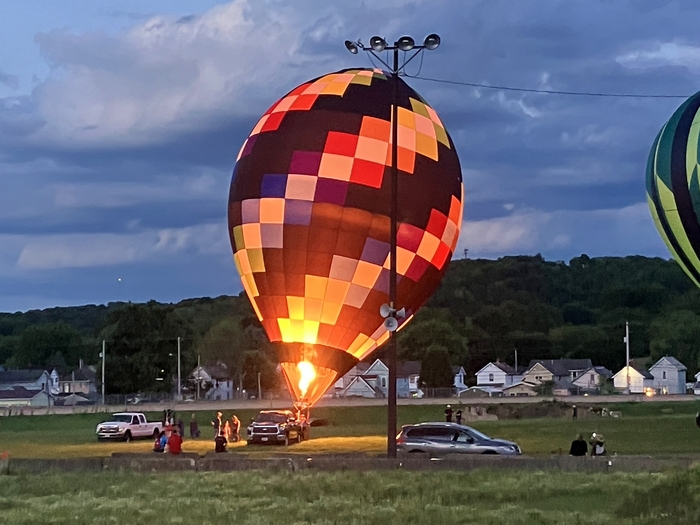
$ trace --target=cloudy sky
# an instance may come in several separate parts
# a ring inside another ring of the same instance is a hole
[[[100,0],[0,0],[3,15],[0,21],[0,312],[125,300],[179,301],[184,298],[238,293],[240,289],[226,234],[226,203],[231,171],[240,145],[260,115],[279,97],[303,81],[333,70],[371,65],[366,56],[347,54],[342,41],[380,34],[390,40],[407,33],[419,40],[432,31],[441,34],[443,46],[426,55],[419,75],[439,79],[540,89],[649,94],[693,94],[700,84],[700,4],[693,0],[442,0],[329,2],[325,0]],[[682,99],[631,99],[533,94],[442,84],[414,79],[410,82],[438,111],[456,142],[466,185],[465,225],[456,256],[483,257],[541,253],[548,259],[567,260],[584,252],[592,256],[639,254],[668,257],[650,219],[644,195],[644,168],[650,143]]]

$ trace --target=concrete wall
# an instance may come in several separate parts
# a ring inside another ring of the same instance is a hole
[[[393,459],[360,455],[328,455],[312,457],[302,456],[267,458],[250,458],[235,453],[219,454],[210,453],[203,457],[192,454],[173,456],[166,454],[115,454],[109,458],[47,459],[10,459],[6,467],[0,468],[0,474],[42,474],[48,472],[126,470],[141,472],[274,470],[283,471],[402,470],[438,470],[511,469],[539,471],[553,470],[603,472],[659,472],[674,468],[689,468],[698,462],[699,456],[656,457],[644,456],[588,457],[553,456],[549,457],[468,456],[462,455],[449,456],[436,460],[409,456]]]

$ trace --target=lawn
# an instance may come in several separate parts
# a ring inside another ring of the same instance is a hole
[[[570,441],[579,432],[588,437],[593,431],[605,434],[610,453],[623,454],[700,454],[700,429],[695,425],[694,416],[700,408],[700,403],[621,403],[608,408],[622,411],[622,418],[591,416],[584,410],[579,411],[585,417],[573,422],[570,417],[521,419],[475,422],[470,424],[491,436],[514,440],[519,443],[525,454],[536,455],[567,452]],[[97,443],[94,433],[97,423],[105,419],[105,414],[81,414],[66,416],[21,416],[0,418],[0,452],[7,451],[14,457],[56,457],[107,456],[114,452],[148,452],[152,445],[150,440],[128,443]],[[243,442],[232,446],[233,451],[260,454],[295,452],[303,454],[337,452],[382,453],[385,449],[386,409],[382,407],[332,407],[315,409],[313,416],[327,421],[328,425],[313,428],[311,441],[285,449],[281,447],[246,447]],[[423,421],[441,420],[443,406],[399,406],[399,425]],[[213,413],[195,412],[203,437],[197,440],[186,440],[184,450],[204,453],[213,449],[213,431],[209,421]],[[244,425],[256,414],[252,411],[236,411]],[[148,414],[149,419],[159,420],[160,413]],[[190,413],[182,415],[187,427]]]
[[[177,523],[257,525],[271,523],[317,525],[385,525],[395,523],[414,523],[424,525],[464,524],[501,525],[555,524],[602,525],[649,525],[661,523],[687,525],[700,523],[700,508],[697,503],[700,486],[700,472],[696,470],[658,474],[590,474],[555,472],[503,472],[479,470],[468,472],[296,472],[249,471],[232,473],[178,473],[144,474],[121,472],[46,474],[39,476],[8,476],[0,478],[0,521],[7,525],[47,523],[60,524],[92,524],[125,523],[132,524]]]

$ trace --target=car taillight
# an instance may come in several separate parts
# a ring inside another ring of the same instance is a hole
[[[405,443],[405,439],[403,437],[399,436],[396,440],[397,445],[401,445]]]

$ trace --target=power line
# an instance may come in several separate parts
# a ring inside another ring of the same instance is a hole
[[[532,93],[560,95],[581,96],[611,98],[631,98],[654,99],[673,99],[688,98],[689,95],[646,94],[615,93],[593,92],[555,90],[523,88],[508,86],[503,86],[441,79],[405,74],[403,75],[414,79],[438,83],[496,90]]]

